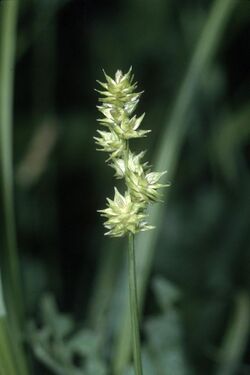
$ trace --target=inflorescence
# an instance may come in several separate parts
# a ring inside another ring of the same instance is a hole
[[[119,69],[115,75],[115,79],[113,79],[104,72],[106,83],[98,82],[103,90],[96,90],[103,97],[99,98],[101,105],[97,107],[103,117],[97,120],[106,130],[98,130],[98,136],[94,138],[99,147],[98,150],[109,153],[108,163],[115,171],[115,178],[125,180],[126,188],[124,196],[115,188],[114,200],[107,198],[107,208],[99,211],[107,219],[104,225],[109,231],[105,234],[114,237],[124,236],[130,232],[134,234],[140,231],[143,231],[154,228],[146,223],[146,210],[149,203],[160,201],[161,196],[158,190],[163,187],[168,186],[160,183],[159,180],[166,172],[151,172],[150,167],[147,162],[141,162],[146,152],[142,152],[136,155],[129,149],[129,140],[133,138],[138,138],[145,137],[151,130],[139,130],[139,127],[144,117],[144,114],[139,117],[133,114],[138,103],[141,92],[135,92],[138,83],[133,82],[133,76],[130,69],[125,75]]]

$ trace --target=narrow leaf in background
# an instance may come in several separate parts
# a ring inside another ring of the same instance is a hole
[[[1,218],[3,225],[1,235],[1,252],[0,256],[1,262],[3,287],[8,313],[8,319],[11,326],[11,334],[15,347],[15,355],[17,355],[20,374],[26,374],[26,365],[21,340],[21,331],[24,330],[23,300],[21,296],[21,281],[18,257],[16,243],[16,234],[14,208],[13,189],[12,131],[13,103],[13,83],[14,77],[15,55],[16,28],[18,8],[18,1],[2,1],[0,5],[0,103],[0,181],[2,209],[1,212]]]

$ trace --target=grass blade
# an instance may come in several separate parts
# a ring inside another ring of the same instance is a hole
[[[235,311],[231,321],[230,320],[229,328],[225,335],[222,346],[221,359],[216,371],[215,372],[216,375],[232,375],[236,374],[239,369],[239,366],[246,348],[248,339],[250,324],[250,303],[248,293],[242,291],[237,295],[236,302]]]
[[[21,329],[23,320],[23,313],[22,300],[20,286],[20,276],[19,263],[16,245],[16,236],[14,212],[13,197],[12,134],[13,88],[15,56],[16,27],[18,8],[18,1],[2,1],[0,5],[0,109],[0,147],[1,205],[3,209],[1,210],[2,218],[2,250],[1,254],[2,276],[3,287],[8,316],[8,323],[11,328],[10,334],[13,343],[20,374],[26,374],[26,364],[22,346],[20,342]],[[1,322],[3,323],[2,329],[4,330],[5,322]],[[5,336],[1,336],[2,341]]]
[[[14,353],[10,338],[8,327],[7,317],[6,316],[6,311],[3,296],[1,277],[1,272],[0,275],[0,374],[3,375],[7,374],[10,375],[18,375],[17,367],[16,366]]]

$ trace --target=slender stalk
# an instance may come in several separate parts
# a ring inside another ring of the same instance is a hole
[[[1,364],[0,370],[0,374],[3,375],[18,375],[17,367],[15,361],[15,357],[10,338],[7,325],[6,317],[0,317],[0,366]]]
[[[13,171],[12,148],[12,121],[14,64],[15,38],[15,33],[18,1],[3,1],[0,6],[1,25],[0,34],[0,105],[0,160],[2,209],[4,231],[3,238],[3,256],[2,261],[3,283],[8,314],[12,315],[14,311],[20,321],[22,314],[22,303],[20,287],[19,263],[16,245],[16,234],[13,201]],[[8,286],[8,292],[5,290]]]
[[[6,375],[4,374],[13,375],[18,375],[16,359],[13,349],[13,345],[11,340],[11,336],[8,328],[8,324],[5,305],[3,296],[1,276],[1,270],[0,273],[0,375]]]
[[[130,308],[132,339],[133,353],[135,373],[137,375],[142,375],[143,373],[142,369],[141,350],[140,344],[139,325],[139,313],[137,296],[136,273],[136,263],[135,256],[134,239],[134,235],[130,232],[128,239],[129,244],[128,249],[128,263],[129,285]]]
[[[236,297],[236,301],[235,311],[231,321],[230,320],[229,328],[225,335],[222,346],[221,357],[217,368],[215,371],[215,375],[232,375],[236,373],[240,366],[244,352],[246,348],[249,334],[250,322],[250,302],[249,298],[248,293],[244,291],[240,291]]]
[[[18,9],[18,0],[12,1],[2,1],[0,4],[0,100],[0,184],[2,230],[2,247],[1,258],[3,289],[7,311],[6,323],[10,340],[13,347],[13,363],[18,362],[18,373],[22,375],[27,374],[26,362],[20,337],[23,326],[23,301],[21,295],[20,284],[20,275],[19,262],[16,244],[16,235],[13,196],[13,172],[12,149],[12,124],[13,102],[13,86],[14,76],[15,54],[16,28]]]

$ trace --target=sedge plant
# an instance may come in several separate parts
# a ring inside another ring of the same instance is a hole
[[[126,236],[128,239],[128,269],[132,341],[135,375],[142,375],[143,372],[142,367],[139,328],[139,313],[136,280],[135,241],[135,233],[155,228],[147,223],[147,209],[150,204],[161,200],[161,195],[159,189],[168,185],[160,184],[160,178],[167,172],[152,172],[148,162],[144,162],[143,159],[145,152],[143,151],[138,154],[132,152],[129,143],[130,139],[145,137],[151,130],[143,130],[139,129],[145,114],[138,117],[134,112],[137,106],[141,92],[137,92],[137,83],[134,82],[131,67],[125,75],[119,69],[115,75],[114,80],[104,72],[106,82],[98,82],[102,89],[97,91],[101,96],[99,100],[101,104],[97,107],[103,116],[97,120],[104,130],[98,130],[98,136],[94,137],[100,151],[108,152],[109,156],[106,162],[114,169],[116,178],[125,180],[125,191],[122,195],[115,186],[114,199],[107,198],[107,208],[98,211],[106,218],[104,225],[107,230],[106,235],[113,237],[121,237]]]

